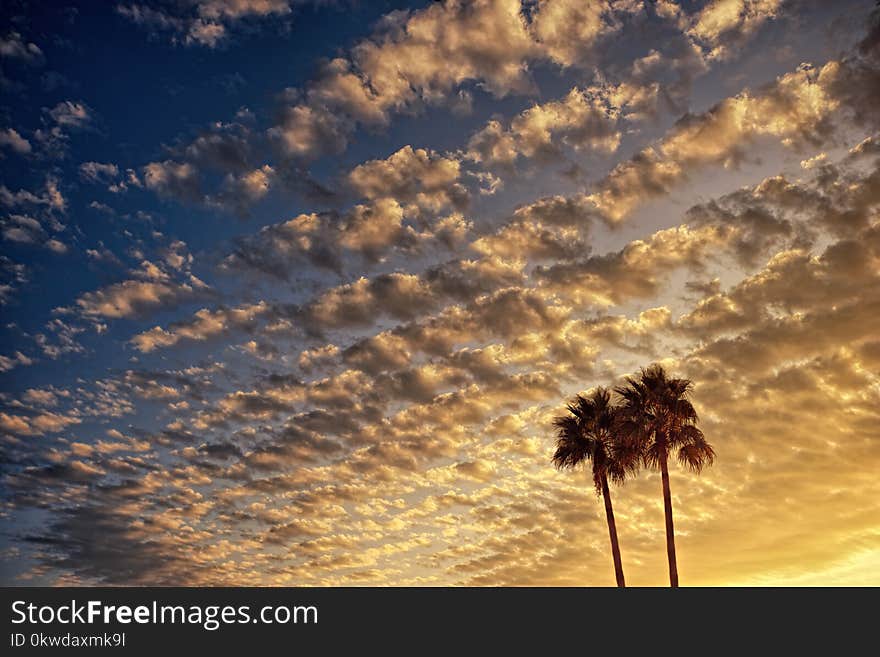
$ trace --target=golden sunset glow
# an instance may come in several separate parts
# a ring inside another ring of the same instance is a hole
[[[575,394],[619,386],[653,362],[694,383],[690,397],[715,461],[696,474],[669,460],[681,585],[880,585],[880,16],[874,2],[493,0],[387,3],[195,0],[191,3],[129,3],[72,18],[10,10],[0,46],[5,101],[0,134],[3,337],[0,352],[4,584],[299,585],[615,585],[606,516],[588,467],[554,469],[555,419]],[[642,467],[610,492],[628,586],[669,584],[660,473]],[[108,52],[130,53],[95,69],[51,43],[81,42],[107,20],[116,32]]]

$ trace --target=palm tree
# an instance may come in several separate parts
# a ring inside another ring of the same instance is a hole
[[[577,395],[573,401],[567,405],[568,414],[556,417],[553,422],[557,430],[557,446],[552,460],[557,469],[572,468],[587,461],[591,463],[593,480],[597,493],[603,496],[611,543],[617,585],[624,588],[625,582],[608,480],[621,484],[638,461],[632,459],[626,459],[623,452],[615,448],[614,430],[617,423],[617,409],[612,405],[610,391],[599,386],[588,396]]]
[[[678,575],[675,548],[672,504],[669,481],[668,462],[670,454],[674,453],[681,465],[696,473],[714,462],[715,452],[697,426],[698,416],[689,398],[692,385],[691,380],[669,377],[662,366],[656,364],[642,370],[639,378],[627,377],[626,385],[615,388],[615,392],[623,399],[619,413],[620,422],[618,426],[622,442],[628,444],[630,449],[639,453],[644,465],[661,471],[664,504],[670,583],[672,587],[678,587]]]

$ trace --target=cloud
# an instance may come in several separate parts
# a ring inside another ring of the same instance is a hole
[[[243,173],[237,176],[228,174],[220,191],[207,201],[211,205],[235,212],[241,216],[247,216],[251,207],[267,196],[277,180],[276,171],[268,164],[263,166]]]
[[[197,0],[190,3],[176,5],[170,4],[155,8],[145,4],[118,4],[116,10],[119,14],[134,23],[159,33],[170,33],[172,43],[216,48],[230,37],[230,28],[234,28],[236,24],[248,19],[265,19],[269,17],[281,17],[291,13],[293,4],[300,4],[295,0]]]
[[[570,260],[580,257],[589,252],[590,248],[584,239],[580,230],[576,228],[562,228],[554,226],[547,227],[541,224],[527,221],[516,221],[505,225],[494,234],[481,237],[469,245],[473,250],[485,256],[516,259],[523,258],[529,261],[554,260]]]
[[[89,182],[107,184],[119,176],[119,168],[114,163],[102,163],[90,161],[81,163],[79,167],[80,177]]]
[[[57,125],[63,128],[74,129],[82,129],[88,126],[92,123],[94,117],[89,107],[81,102],[76,102],[67,100],[59,103],[49,111],[48,109],[48,114]]]
[[[453,0],[410,12],[388,14],[374,35],[354,45],[347,57],[331,59],[301,93],[295,94],[270,133],[294,156],[310,158],[343,151],[358,125],[387,125],[391,114],[421,105],[447,102],[464,83],[475,82],[495,96],[531,93],[535,88],[528,71],[531,62],[549,61],[565,67],[588,65],[594,58],[596,45],[619,31],[625,21],[642,10],[637,3],[598,2],[587,4],[570,0],[542,0],[532,7],[527,20],[520,0],[481,0],[469,3]],[[678,8],[682,31],[666,67],[679,72],[680,80],[669,87],[670,99],[679,104],[692,76],[705,69],[704,57],[683,34],[688,28],[716,59],[746,41],[761,24],[778,15],[778,0],[735,1],[722,0],[715,11],[707,11],[691,29]],[[612,131],[604,126],[600,116],[575,90],[557,105],[548,105],[543,117],[537,109],[530,118],[537,124],[550,119],[578,146],[592,145],[607,150],[616,145]],[[656,84],[639,85],[636,79],[616,87],[617,99],[630,105],[630,119],[650,109],[658,89]],[[494,161],[509,161],[501,145]],[[579,115],[576,121],[567,117],[572,109]],[[731,13],[725,6],[742,5]],[[487,130],[497,130],[499,126],[489,123]],[[477,154],[479,139],[471,150]]]
[[[510,165],[518,158],[519,152],[513,135],[506,131],[498,120],[493,119],[487,122],[486,126],[472,136],[468,144],[468,157],[475,162],[485,162],[503,165]]]
[[[729,55],[731,47],[740,45],[746,40],[767,21],[777,18],[781,12],[783,0],[711,0],[693,17],[688,32],[697,42],[702,44],[707,48],[709,57],[719,59]]]
[[[224,259],[222,266],[226,271],[241,270],[257,272],[285,279],[304,261],[323,269],[341,272],[345,254],[357,256],[369,262],[380,262],[393,252],[411,253],[434,241],[444,246],[459,243],[469,231],[470,223],[459,212],[439,217],[430,217],[450,204],[463,205],[468,197],[460,183],[445,181],[454,180],[449,173],[442,173],[444,165],[416,177],[417,168],[402,167],[402,161],[421,157],[417,152],[404,149],[387,160],[367,162],[364,169],[354,169],[352,185],[359,186],[367,196],[381,192],[383,184],[388,186],[387,191],[396,191],[398,196],[378,196],[354,205],[342,213],[333,212],[301,214],[289,220],[262,228],[258,233],[237,240],[236,248]],[[450,168],[457,173],[457,163]]]
[[[20,215],[12,215],[5,220],[4,219],[2,232],[4,239],[11,241],[25,243],[34,243],[43,239],[45,234],[39,221],[31,217]]]
[[[227,123],[217,123],[213,124],[191,141],[173,148],[172,152],[175,157],[190,163],[200,169],[211,169],[226,173],[243,174],[254,166],[254,149],[258,144],[254,143],[252,131],[246,125],[237,122]]]
[[[481,260],[455,260],[429,268],[421,275],[397,273],[381,274],[371,278],[362,277],[356,281],[327,289],[302,306],[272,306],[265,304],[234,309],[201,310],[190,320],[165,329],[156,327],[135,337],[132,341],[143,351],[176,344],[182,336],[202,340],[205,335],[214,335],[229,328],[247,330],[254,327],[253,321],[258,314],[281,320],[294,320],[315,334],[340,328],[369,325],[384,316],[400,319],[413,318],[451,300],[470,300],[480,294],[523,281],[520,268],[495,257],[487,257]],[[230,316],[248,321],[229,322]]]
[[[825,318],[852,311],[849,304],[856,298],[869,311],[876,282],[873,272],[878,256],[877,228],[873,226],[864,230],[854,239],[843,239],[831,245],[819,257],[801,248],[782,251],[773,256],[763,269],[740,283],[731,290],[704,298],[694,310],[681,318],[680,325],[690,331],[699,331],[701,335],[716,335],[732,329],[741,329],[766,321],[767,331],[808,329],[806,323],[810,321],[821,322]],[[783,308],[787,315],[797,314],[786,323],[773,314],[773,308]],[[836,337],[828,325],[816,339],[833,341]],[[835,299],[842,309],[827,309],[827,299]],[[855,289],[847,283],[853,279],[861,282]],[[823,310],[823,315],[815,315],[816,310]]]
[[[21,34],[15,31],[11,31],[5,36],[0,38],[0,56],[6,58],[17,59],[30,64],[41,64],[44,60],[44,56],[42,51],[34,42],[26,42],[23,38]]]
[[[345,217],[344,227],[340,232],[339,242],[345,248],[362,253],[371,260],[378,260],[384,252],[392,245],[406,246],[415,242],[416,236],[413,230],[403,224],[404,210],[396,200],[389,198],[381,198],[371,203],[356,205]]]
[[[619,252],[591,257],[583,234],[568,225],[577,220],[580,208],[563,199],[547,199],[544,203],[522,208],[515,213],[513,221],[494,234],[478,238],[470,247],[483,256],[477,261],[454,261],[442,266],[430,268],[420,275],[396,273],[361,279],[326,291],[303,307],[305,324],[314,332],[356,326],[368,326],[385,316],[404,321],[421,316],[454,300],[470,301],[481,293],[492,293],[507,285],[522,284],[524,260],[502,267],[498,265],[506,260],[525,258],[533,261],[563,259],[570,263],[536,268],[535,274],[545,294],[558,295],[581,304],[605,306],[657,293],[670,271],[678,266],[700,271],[718,248],[745,250],[745,243],[755,243],[754,252],[763,252],[768,247],[758,245],[757,228],[745,221],[727,227],[722,220],[712,224],[707,218],[702,226],[691,228],[685,226],[658,232],[647,241],[635,240]],[[464,330],[480,331],[475,319],[453,314],[456,324],[455,335]],[[414,341],[440,339],[441,332],[429,339],[421,329],[412,328]],[[536,217],[543,217],[550,226],[533,223]]]
[[[267,304],[262,302],[238,308],[201,309],[195,313],[191,320],[174,324],[167,329],[156,326],[131,338],[131,342],[141,353],[148,353],[156,349],[173,346],[183,339],[202,341],[224,333],[233,327],[240,330],[255,326],[257,318],[271,310]]]
[[[0,256],[0,284],[0,305],[8,303],[19,285],[27,281],[26,273],[27,269],[24,265],[13,262],[5,256]]]
[[[341,266],[335,226],[338,220],[334,215],[310,213],[300,215],[284,222],[264,227],[254,235],[239,239],[236,247],[223,261],[223,268],[227,270],[248,270],[274,276],[282,279],[287,277],[298,261],[297,255],[317,266],[338,272]]]
[[[113,318],[126,318],[140,315],[153,308],[173,305],[196,295],[196,288],[188,284],[172,285],[167,283],[131,280],[126,280],[92,292],[86,292],[76,300],[76,306],[79,312],[86,316]]]
[[[20,154],[27,154],[32,151],[32,147],[29,141],[23,137],[15,130],[10,127],[0,132],[0,147],[8,147],[14,152]]]
[[[423,149],[415,149],[407,145],[384,160],[371,160],[357,166],[348,175],[348,182],[359,195],[367,199],[375,199],[379,197],[392,197],[399,203],[413,203],[418,206],[437,211],[449,205],[461,206],[466,199],[466,191],[458,182],[460,178],[460,164],[458,160]]]
[[[86,331],[83,327],[66,323],[57,317],[44,324],[45,332],[36,333],[33,337],[35,342],[39,347],[43,355],[53,360],[67,354],[85,353],[85,347],[78,341],[76,336]]]
[[[55,237],[50,237],[39,220],[27,215],[12,214],[0,221],[0,232],[4,240],[22,244],[41,245],[53,252],[60,254],[66,253],[68,249],[67,245]],[[56,229],[63,229],[63,225],[55,223]]]
[[[497,121],[492,121],[469,141],[468,157],[474,161],[489,164],[510,164],[519,156],[530,158],[541,156],[548,157],[556,154],[562,144],[577,150],[589,149],[609,154],[617,150],[621,137],[617,124],[619,109],[611,105],[593,91],[573,88],[563,100],[534,105],[511,120],[509,131],[504,131]]]
[[[321,295],[312,303],[306,309],[308,323],[317,328],[335,328],[368,324],[373,322],[379,314],[387,314],[398,319],[410,318],[421,309],[434,303],[432,290],[420,277],[410,274],[394,273],[376,277],[372,279],[361,278],[352,283],[334,288]]]
[[[632,158],[616,166],[597,186],[589,197],[600,217],[611,223],[620,222],[649,199],[664,195],[703,165],[733,166],[746,155],[745,149],[761,138],[777,138],[783,145],[821,144],[830,138],[833,130],[832,117],[841,106],[851,112],[854,108],[835,92],[841,71],[847,67],[834,60],[818,70],[805,64],[796,71],[779,77],[775,82],[756,92],[746,90],[717,104],[704,113],[684,116],[667,135]]]
[[[167,160],[159,162],[152,162],[143,167],[143,181],[146,188],[154,191],[163,196],[170,197],[192,202],[200,200],[202,196],[200,177],[195,167],[191,164]]]
[[[520,268],[495,257],[477,261],[459,260],[432,267],[420,275],[397,272],[365,278],[327,290],[305,305],[304,310],[307,325],[316,332],[348,326],[371,325],[379,318],[387,316],[400,320],[414,319],[450,301],[470,301],[482,294],[522,281]]]
[[[298,180],[290,180],[292,172],[278,169],[268,164],[260,164],[256,154],[264,146],[247,125],[240,123],[222,123],[218,122],[191,140],[182,142],[168,149],[170,158],[160,161],[150,162],[142,168],[142,181],[131,169],[127,173],[127,181],[111,187],[111,191],[123,191],[130,185],[143,186],[166,198],[170,198],[186,203],[199,203],[211,208],[218,208],[244,217],[281,182],[292,187],[303,184]],[[221,174],[213,192],[205,189],[206,181],[212,185],[217,173]]]
[[[19,351],[16,351],[11,357],[0,355],[0,372],[7,372],[19,366],[28,366],[34,363],[34,359],[30,358]]]
[[[198,3],[198,13],[207,18],[239,18],[250,15],[267,16],[291,13],[291,0],[203,0]]]
[[[46,241],[45,246],[50,250],[58,254],[65,254],[68,250],[68,246],[59,240],[53,238]]]
[[[203,21],[199,19],[195,19],[190,25],[185,38],[185,43],[189,44],[194,43],[213,48],[226,38],[227,32],[225,26],[217,23]]]
[[[466,219],[462,213],[458,212],[453,212],[435,222],[433,227],[434,237],[441,243],[450,249],[454,249],[464,243],[473,228],[473,223]]]
[[[344,149],[357,124],[386,125],[390,115],[421,103],[438,103],[464,82],[475,81],[496,97],[531,92],[534,87],[528,72],[529,60],[552,59],[565,64],[573,63],[578,52],[589,50],[594,41],[609,31],[603,28],[607,7],[597,10],[562,0],[540,2],[529,26],[518,0],[481,0],[471,3],[452,1],[432,4],[422,10],[388,14],[375,35],[354,45],[348,58],[332,59],[319,76],[309,84],[299,102],[289,105],[272,134],[294,155],[308,157]]]
[[[657,293],[665,278],[673,268],[684,266],[698,268],[706,257],[727,241],[726,231],[714,225],[696,229],[684,225],[659,231],[646,240],[632,241],[619,251],[607,254],[592,256],[584,260],[538,268],[536,274],[545,286],[549,286],[554,292],[578,303],[593,303],[602,306],[616,305],[631,297],[647,297]]]
[[[560,65],[569,66],[582,62],[591,54],[596,43],[600,38],[615,32],[619,29],[619,23],[615,20],[614,12],[617,8],[613,2],[580,3],[575,0],[541,0],[537,5],[532,22],[532,28],[539,45],[549,58]],[[620,3],[623,14],[631,10],[624,3]]]
[[[286,151],[296,156],[307,157],[320,153],[339,153],[345,150],[348,140],[348,135],[353,129],[353,125],[340,116],[336,116],[326,110],[300,105],[286,108],[278,124],[268,132],[271,137],[279,139]]]
[[[55,309],[60,313],[75,312],[87,318],[130,318],[142,316],[149,311],[159,308],[172,307],[184,302],[201,298],[209,294],[211,289],[208,285],[192,274],[187,266],[178,271],[174,264],[187,264],[191,261],[185,257],[181,260],[172,257],[169,263],[157,264],[148,260],[143,260],[138,269],[134,269],[129,272],[131,278],[80,295],[75,301],[72,307]],[[173,256],[180,248],[170,252]]]
[[[14,207],[26,205],[35,206],[44,206],[51,210],[62,212],[66,210],[67,202],[58,187],[57,182],[53,177],[46,178],[45,190],[41,195],[23,189],[13,192],[4,185],[0,185],[0,204],[9,207]]]
[[[280,174],[280,181],[293,188],[297,186],[282,163],[251,162],[251,152],[262,147],[266,136],[296,161],[344,151],[358,127],[385,127],[397,113],[415,111],[427,104],[452,104],[463,94],[473,95],[461,85],[475,83],[496,97],[534,92],[529,70],[530,62],[551,61],[565,65],[586,64],[596,43],[619,30],[641,8],[627,3],[599,3],[588,8],[567,0],[545,0],[526,11],[518,0],[483,0],[465,3],[455,0],[408,12],[393,12],[380,22],[373,35],[357,43],[346,55],[323,62],[317,75],[301,89],[286,89],[280,96],[281,108],[273,125],[260,135],[238,125],[218,123],[187,147],[180,147],[165,167],[176,169],[192,183],[169,195],[191,201],[198,196],[196,183],[206,165],[200,159],[199,150],[215,151],[214,164],[227,175],[223,190],[202,200],[244,215],[251,200],[246,193],[236,196],[238,178],[247,167],[253,171],[269,166]],[[634,62],[622,81],[610,83],[598,72],[594,85],[574,88],[564,98],[532,106],[513,119],[506,129],[495,119],[473,137],[466,152],[473,162],[509,165],[519,157],[553,156],[563,147],[605,153],[616,151],[623,133],[620,121],[640,121],[657,114],[659,106],[685,107],[692,79],[707,69],[702,53],[681,31],[665,41],[662,54],[656,49]],[[272,13],[276,8],[249,8],[245,13]],[[464,189],[456,186],[454,201],[459,202]],[[213,20],[225,13],[212,11]],[[389,157],[404,160],[403,153]]]
[[[82,421],[79,418],[47,412],[29,416],[21,415],[11,415],[0,411],[0,430],[17,435],[28,436],[41,436],[46,434],[62,431],[71,425],[78,424]]]

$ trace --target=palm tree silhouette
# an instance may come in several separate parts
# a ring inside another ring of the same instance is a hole
[[[626,453],[618,448],[615,438],[615,428],[618,422],[616,408],[612,405],[610,391],[599,386],[588,396],[577,395],[567,406],[568,414],[556,417],[553,422],[557,430],[556,450],[552,460],[557,469],[572,468],[587,461],[591,463],[593,480],[597,493],[603,496],[611,543],[617,585],[625,588],[625,582],[608,480],[621,484],[627,476],[637,465],[637,459],[626,459]]]
[[[715,452],[697,426],[698,416],[689,398],[692,382],[686,379],[670,378],[662,366],[656,364],[642,370],[639,378],[627,377],[626,385],[615,388],[615,392],[622,398],[618,428],[621,439],[633,451],[639,453],[645,466],[660,470],[662,478],[670,584],[673,588],[678,586],[678,574],[675,549],[673,517],[668,468],[668,460],[671,453],[675,453],[681,465],[697,473],[714,462]]]

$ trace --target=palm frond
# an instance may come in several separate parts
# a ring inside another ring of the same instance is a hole
[[[618,446],[617,432],[620,419],[618,407],[613,404],[611,391],[599,386],[587,395],[577,395],[566,406],[567,414],[554,418],[553,424],[557,432],[556,449],[551,462],[559,469],[571,468],[590,462],[595,487],[600,492],[603,475],[616,483],[621,483],[637,468],[638,459],[632,455],[637,453],[638,444],[634,442],[632,448],[622,440]]]
[[[558,469],[572,468],[590,458],[592,449],[589,441],[583,434],[579,420],[575,415],[566,415],[554,418],[553,423],[557,430],[557,438],[556,449],[552,459],[554,466]]]
[[[688,379],[670,377],[661,365],[655,364],[641,370],[639,377],[627,377],[624,384],[614,389],[621,402],[617,430],[619,455],[638,453],[640,461],[647,467],[658,468],[670,458],[670,451],[675,450],[682,465],[697,472],[714,461],[714,452],[697,426],[699,418],[690,396],[694,384]]]
[[[714,450],[708,442],[702,440],[684,445],[678,450],[678,460],[681,465],[696,473],[701,472],[704,467],[714,464],[715,454]]]

